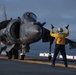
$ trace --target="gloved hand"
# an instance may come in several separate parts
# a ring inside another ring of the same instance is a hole
[[[54,27],[51,23],[51,27],[53,30]]]
[[[69,25],[68,25],[64,28],[68,29]]]

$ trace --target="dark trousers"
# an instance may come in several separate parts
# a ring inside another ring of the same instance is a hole
[[[55,65],[56,58],[59,52],[62,54],[63,58],[64,64],[67,65],[67,62],[65,49],[65,45],[60,45],[56,44],[55,47],[54,55],[53,59],[52,64]]]

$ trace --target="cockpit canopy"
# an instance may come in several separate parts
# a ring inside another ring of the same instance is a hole
[[[27,12],[25,13],[24,13],[22,18],[25,22],[25,20],[29,21],[33,21],[36,22],[37,18],[35,14],[31,12]]]

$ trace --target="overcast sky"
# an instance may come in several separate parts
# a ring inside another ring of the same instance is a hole
[[[19,16],[21,17],[24,12],[30,11],[36,14],[37,16],[37,20],[41,22],[46,22],[46,25],[43,27],[47,27],[45,28],[50,29],[50,25],[52,24],[56,27],[55,28],[54,30],[56,31],[58,27],[62,27],[64,30],[65,32],[65,26],[69,24],[70,36],[68,38],[76,39],[76,0],[0,0],[0,21],[2,21],[2,5],[4,4],[6,9],[7,17],[8,19],[12,17],[13,18],[17,18]]]

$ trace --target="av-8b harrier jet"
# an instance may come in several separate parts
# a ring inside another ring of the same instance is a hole
[[[13,54],[14,56],[15,57],[13,58],[18,59],[18,50],[21,50],[20,57],[20,59],[24,59],[24,57],[26,54],[24,53],[29,52],[31,42],[32,43],[33,43],[37,42],[42,39],[42,42],[48,42],[49,40],[49,30],[43,27],[45,24],[45,22],[42,23],[37,21],[37,17],[34,13],[30,12],[25,12],[20,19],[20,17],[16,18],[18,19],[14,19],[10,18],[12,19],[7,19],[5,10],[5,6],[3,9],[3,20],[5,21],[0,22],[0,38],[1,42],[6,42],[4,43],[6,46],[6,50],[8,53],[8,58],[11,59]]]

